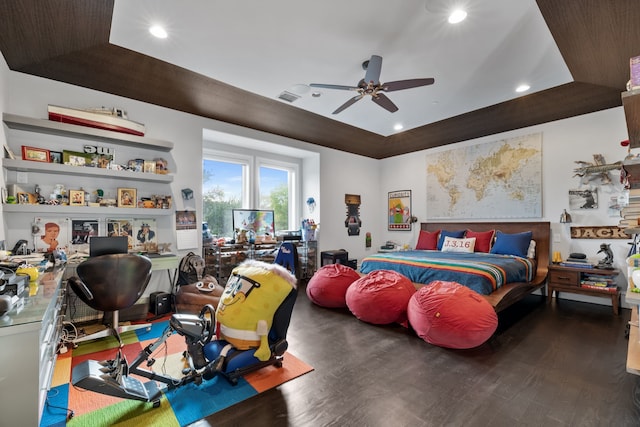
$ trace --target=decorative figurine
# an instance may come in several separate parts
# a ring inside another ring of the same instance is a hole
[[[605,253],[605,258],[599,261],[596,268],[605,269],[613,269],[613,253],[610,247],[610,244],[602,243],[598,252],[599,253]]]

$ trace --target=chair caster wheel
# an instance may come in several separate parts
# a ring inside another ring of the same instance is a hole
[[[155,400],[152,403],[153,408],[159,408],[161,403],[159,399]]]

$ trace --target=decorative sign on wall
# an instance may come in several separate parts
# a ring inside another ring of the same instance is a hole
[[[528,135],[442,151],[427,155],[427,219],[476,218],[540,218],[542,214],[542,133]]]
[[[360,195],[345,194],[345,200],[347,211],[347,217],[345,220],[345,225],[348,229],[348,236],[355,236],[359,235],[362,222],[360,218],[360,206],[361,202]]]
[[[624,229],[617,226],[592,226],[576,227],[572,226],[570,229],[572,239],[629,239],[632,237],[624,233]]]

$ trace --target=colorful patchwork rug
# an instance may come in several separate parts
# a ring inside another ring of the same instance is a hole
[[[52,384],[45,403],[40,427],[107,426],[150,426],[175,427],[187,425],[314,370],[313,368],[287,352],[281,368],[270,366],[248,374],[239,380],[237,385],[231,385],[224,377],[216,377],[199,385],[189,384],[163,393],[159,407],[154,408],[152,403],[113,397],[74,387],[70,384],[72,367],[86,360],[106,360],[115,358],[118,344],[115,338],[111,337],[81,343],[75,348],[57,357]],[[186,347],[184,337],[174,333],[152,356],[155,360],[152,370],[178,378],[182,377],[181,370],[186,366],[182,354]],[[121,334],[124,343],[123,352],[128,361],[132,361],[143,348],[159,337],[168,325],[168,319],[153,323],[150,331],[142,329]],[[71,419],[67,417],[71,409],[74,415]]]

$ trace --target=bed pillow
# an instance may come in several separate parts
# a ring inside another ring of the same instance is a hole
[[[483,232],[478,232],[467,229],[465,235],[466,238],[476,237],[475,247],[474,251],[487,253],[490,251],[491,247],[495,234],[495,230],[491,230]]]
[[[507,234],[509,233],[504,233],[498,230],[496,233],[496,239],[489,253],[495,254],[512,255],[526,258],[528,254],[528,251],[532,237],[532,232],[530,231],[519,233]]]
[[[438,237],[441,230],[439,230],[432,232],[427,231],[423,230],[420,230],[418,239],[415,250],[436,250],[437,248]]]
[[[437,246],[437,250],[442,250],[442,246],[446,237],[461,238],[465,237],[464,236],[465,230],[453,231],[441,230]]]
[[[476,237],[466,238],[455,238],[447,236],[444,240],[442,248],[442,252],[463,252],[470,253],[474,252],[474,249],[476,241]]]

